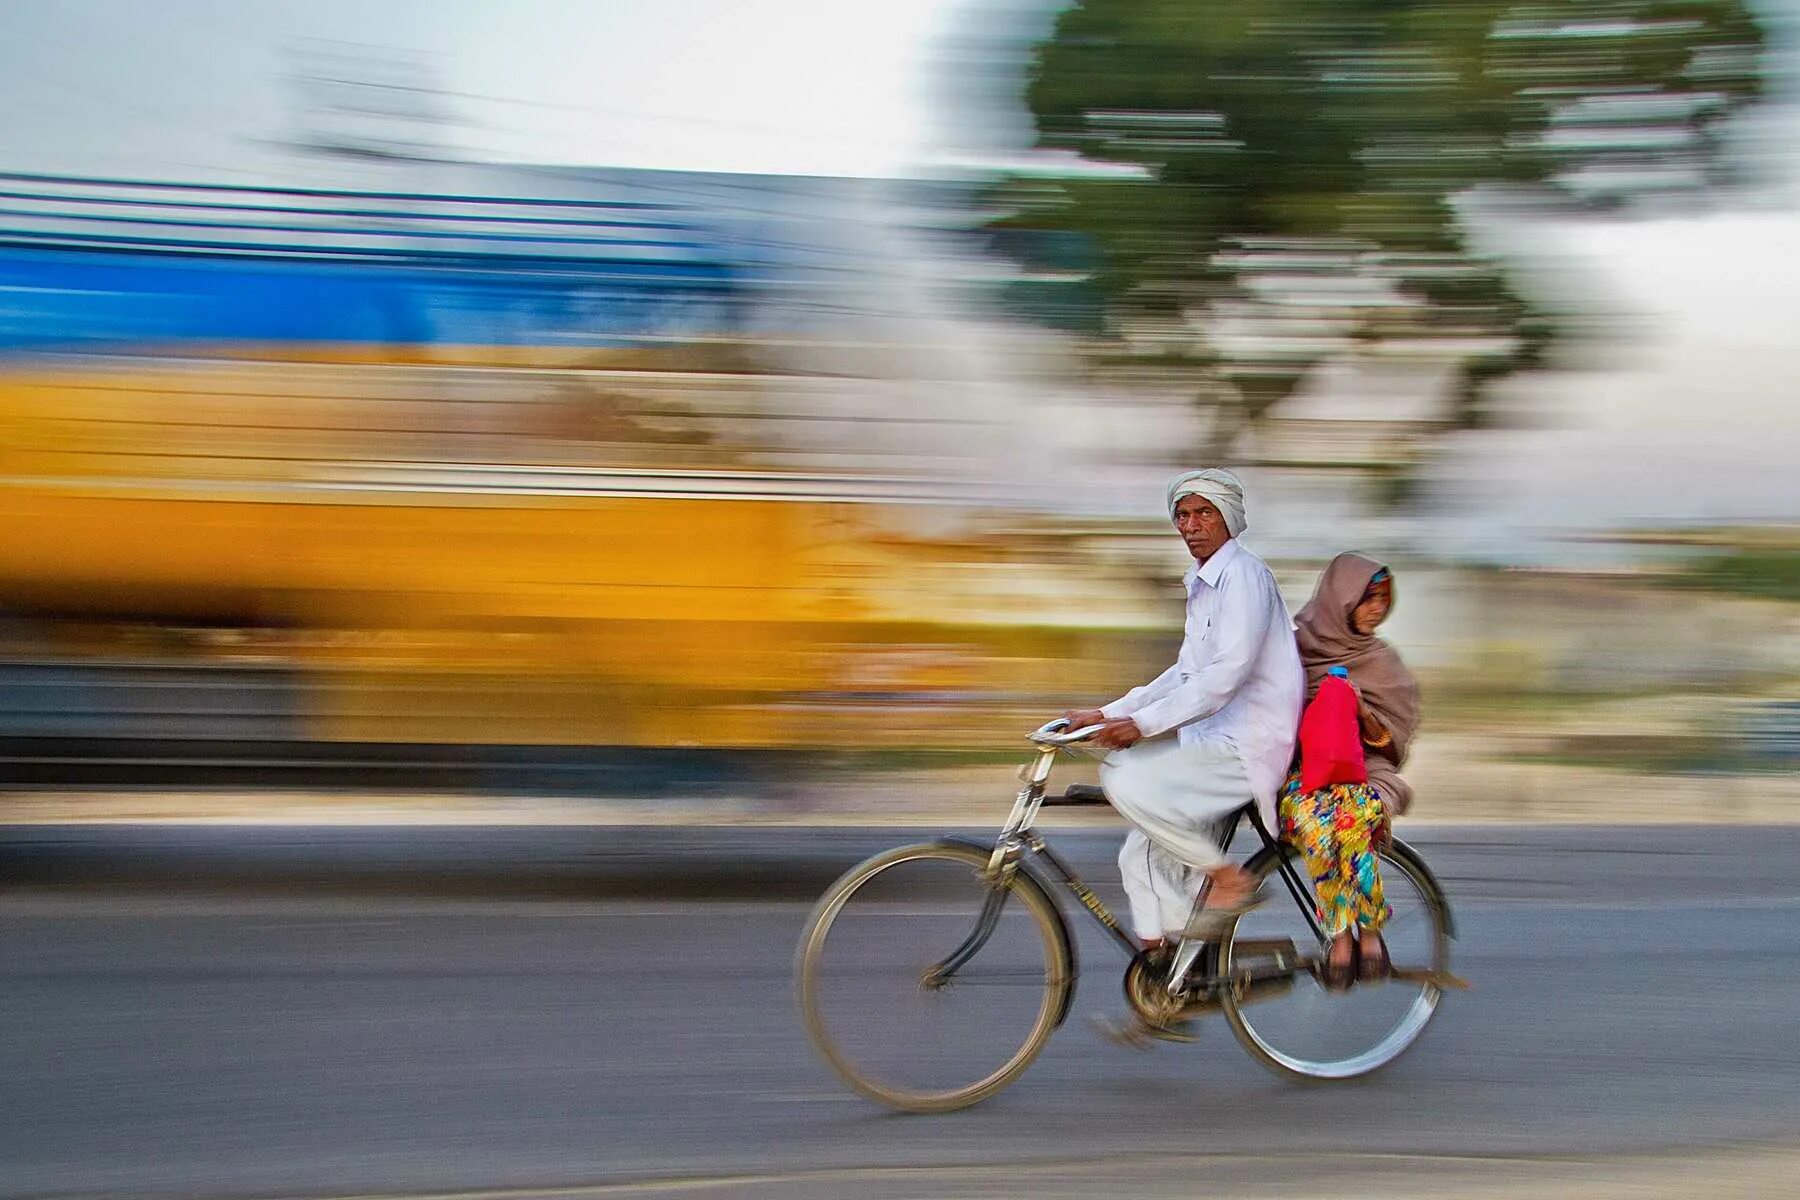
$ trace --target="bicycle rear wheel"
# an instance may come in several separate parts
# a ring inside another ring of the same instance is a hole
[[[829,889],[814,910],[797,953],[797,985],[806,1030],[825,1060],[858,1092],[885,1104],[908,1111],[945,1111],[975,1104],[1005,1087],[1029,1065],[1065,1013],[1074,973],[1068,935],[1051,899],[1033,878],[1019,871],[999,891],[985,876],[989,851],[968,844],[933,843],[896,848],[856,865]],[[942,968],[962,958],[948,974]]]
[[[1254,1057],[1278,1073],[1307,1080],[1343,1080],[1367,1075],[1392,1063],[1422,1035],[1441,999],[1442,989],[1431,977],[1448,975],[1449,935],[1448,907],[1433,877],[1413,851],[1398,841],[1380,855],[1383,887],[1393,914],[1383,931],[1394,966],[1408,975],[1377,984],[1358,984],[1346,992],[1330,992],[1308,971],[1283,972],[1281,959],[1322,959],[1326,948],[1278,875],[1276,858],[1265,850],[1248,866],[1268,881],[1269,901],[1241,918],[1219,947],[1219,975],[1230,982],[1223,997],[1224,1012],[1238,1040]],[[1282,846],[1303,883],[1307,878],[1306,865],[1293,848]],[[1302,894],[1312,903],[1309,887]],[[1272,982],[1255,983],[1260,975]]]

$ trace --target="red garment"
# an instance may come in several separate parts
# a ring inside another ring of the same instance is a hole
[[[1358,703],[1355,692],[1347,680],[1334,675],[1321,681],[1317,694],[1304,710],[1299,731],[1301,754],[1301,791],[1309,793],[1333,784],[1366,783],[1367,773],[1357,714]]]

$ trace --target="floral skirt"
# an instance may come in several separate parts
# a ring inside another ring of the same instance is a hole
[[[1392,910],[1385,903],[1374,840],[1386,813],[1378,792],[1369,784],[1339,784],[1302,794],[1297,771],[1288,778],[1280,795],[1280,817],[1284,838],[1303,853],[1313,880],[1319,915],[1326,933],[1335,935],[1355,927],[1374,930],[1383,927]]]

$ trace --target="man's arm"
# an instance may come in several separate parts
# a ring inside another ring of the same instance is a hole
[[[1088,710],[1072,710],[1063,714],[1073,728],[1101,724],[1107,726],[1091,740],[1094,745],[1109,749],[1123,749],[1136,742],[1142,735],[1130,721],[1131,714],[1173,691],[1180,681],[1180,670],[1178,662],[1150,682],[1129,692],[1124,696],[1098,709]]]
[[[1268,632],[1275,606],[1269,603],[1273,582],[1264,572],[1230,581],[1236,585],[1220,591],[1218,615],[1214,624],[1214,653],[1204,667],[1161,697],[1136,709],[1131,715],[1144,736],[1152,737],[1216,712],[1232,698],[1248,678]]]
[[[1100,711],[1105,718],[1110,719],[1131,716],[1146,706],[1167,696],[1177,688],[1181,678],[1178,662],[1151,681],[1130,691],[1118,699],[1101,707]]]

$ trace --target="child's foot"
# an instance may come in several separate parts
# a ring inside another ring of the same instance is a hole
[[[1357,957],[1358,961],[1357,978],[1362,982],[1372,983],[1387,979],[1391,972],[1391,963],[1385,943],[1378,931],[1365,929],[1360,934]]]
[[[1328,950],[1322,982],[1328,990],[1339,992],[1350,990],[1359,973],[1358,946],[1352,934],[1347,931],[1333,938]]]

